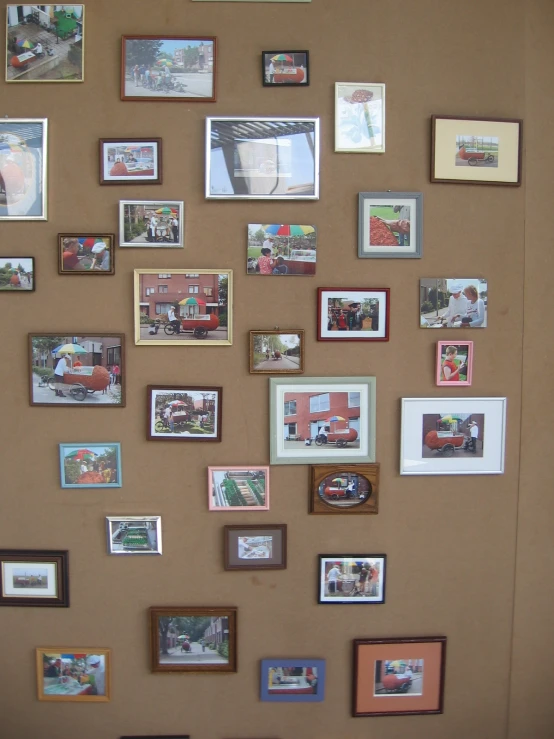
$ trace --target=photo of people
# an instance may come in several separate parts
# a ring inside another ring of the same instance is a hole
[[[290,333],[251,331],[250,336],[250,373],[283,374],[301,373],[304,371],[303,354],[304,332]]]
[[[247,274],[267,276],[271,275],[275,276],[314,275],[316,270],[317,248],[317,234],[315,226],[311,225],[277,224],[248,224],[247,269]]]
[[[340,510],[341,509],[355,507],[367,501],[371,494],[371,486],[369,480],[364,476],[348,472],[332,474],[322,480],[318,488],[318,493],[319,497],[324,503]]]
[[[19,292],[34,291],[35,287],[34,282],[34,258],[8,257],[0,257],[0,291],[7,291]]]
[[[473,351],[473,342],[460,342],[452,343],[444,341],[439,341],[437,347],[437,385],[441,385],[453,387],[458,385],[463,386],[471,385],[472,373]]]
[[[306,667],[284,666],[275,665],[268,668],[267,676],[268,682],[268,693],[274,695],[282,695],[292,691],[293,694],[310,693],[317,693],[318,669],[315,665]]]
[[[114,236],[110,234],[60,234],[58,238],[59,262],[59,274],[114,274]]]
[[[327,556],[321,555],[319,559],[320,570],[319,575],[319,603],[383,603],[385,599],[385,571],[386,559],[385,555],[373,555]]]
[[[395,246],[410,246],[412,209],[410,204],[381,205],[370,204],[369,247]]]
[[[393,660],[376,660],[375,667],[374,697],[417,696],[423,695],[424,666],[424,659],[397,659]]]
[[[217,440],[220,435],[220,391],[216,389],[204,388],[195,389],[175,388],[157,389],[149,386],[149,398],[150,420],[149,439],[190,440],[194,439]]]
[[[69,700],[82,701],[110,701],[109,673],[110,651],[106,649],[98,649],[94,654],[81,650],[73,652],[62,648],[57,651],[52,651],[42,648],[37,648],[37,667],[39,682],[39,700],[65,701]]]
[[[239,559],[272,559],[273,540],[273,536],[261,536],[249,537],[244,536],[238,537],[237,544],[237,555]]]
[[[318,288],[318,339],[338,341],[351,340],[388,340],[389,308],[390,291],[386,288],[378,290],[368,289],[350,290],[327,288]]]
[[[461,167],[498,168],[499,162],[499,138],[494,136],[456,135],[455,167]]]
[[[421,278],[420,283],[420,327],[425,328],[483,328],[487,327],[488,303],[488,284],[485,278]]]
[[[120,444],[92,444],[82,445],[60,444],[61,483],[63,487],[79,488],[98,487],[122,487],[121,476]]]
[[[264,86],[295,85],[309,85],[309,79],[308,56],[308,51],[264,51],[262,54],[263,76],[263,82]]]
[[[12,570],[12,584],[14,589],[24,588],[25,589],[29,588],[44,589],[48,589],[48,568],[33,566],[35,567],[14,567]]]
[[[422,458],[448,458],[453,456],[470,457],[483,457],[484,451],[484,435],[485,417],[483,413],[474,414],[458,412],[454,413],[434,414],[423,414],[422,421]]]
[[[130,247],[176,248],[184,245],[183,235],[184,221],[184,203],[180,201],[120,201],[119,246]]]
[[[160,163],[161,153],[161,139],[142,141],[135,139],[128,140],[118,139],[101,139],[100,144],[100,184],[120,183],[139,184],[148,182],[155,183],[161,183]]]
[[[168,614],[157,618],[159,654],[158,655],[158,665],[179,665],[184,667],[194,665],[229,665],[229,620],[228,616],[188,615]]]
[[[9,599],[5,602],[12,602],[10,598],[27,599],[35,605],[42,603],[36,600],[41,598],[47,606],[49,600],[59,597],[59,575],[61,574],[56,561],[43,561],[39,562],[14,559],[0,561],[0,580],[1,588],[0,597]]]

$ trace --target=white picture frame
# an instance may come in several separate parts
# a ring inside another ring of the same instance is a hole
[[[502,397],[482,398],[449,397],[445,398],[402,398],[400,475],[460,475],[503,474],[505,461],[506,413],[507,398]]]
[[[183,201],[161,199],[159,200],[119,200],[119,246],[133,248],[184,248],[184,217],[185,213]],[[130,232],[138,222],[139,218],[141,220],[142,232],[133,237],[134,231]],[[173,231],[172,221],[175,216],[178,220],[177,232]],[[156,220],[153,233],[150,225],[152,215]]]
[[[48,118],[2,118],[0,122],[0,143],[7,144],[0,155],[0,173],[6,178],[5,167],[10,164],[12,174],[10,179],[14,186],[13,191],[9,196],[4,192],[0,195],[0,221],[48,221],[47,207]]]

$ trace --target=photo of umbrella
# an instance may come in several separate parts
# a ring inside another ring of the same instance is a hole
[[[315,232],[314,227],[309,225],[272,224],[265,225],[262,225],[263,230],[269,235],[286,236],[288,237],[293,236],[303,236]]]
[[[345,421],[346,419],[340,416],[334,416],[329,419],[325,422],[327,423],[339,421]]]
[[[156,65],[161,66],[165,66],[169,67],[173,66],[173,62],[165,58],[161,59],[159,59],[156,63]]]
[[[69,458],[73,458],[76,460],[89,459],[93,459],[97,456],[95,453],[87,449],[81,449],[66,455],[68,459]]]
[[[30,49],[34,48],[34,44],[27,39],[21,39],[16,42],[16,44],[19,48],[26,49]]]
[[[175,401],[171,401],[168,405],[173,406],[182,405],[186,405],[183,401],[179,400],[173,400]]]
[[[87,350],[77,344],[65,344],[54,350],[57,354],[83,354],[87,353]]]
[[[177,214],[177,210],[165,206],[155,211],[157,214],[166,215]]]
[[[278,54],[271,58],[272,61],[286,61],[291,62],[293,61],[292,57],[286,54]]]
[[[179,305],[206,305],[205,301],[192,297],[189,297],[179,302]]]

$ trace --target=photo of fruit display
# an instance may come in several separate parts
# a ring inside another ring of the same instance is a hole
[[[209,510],[269,510],[269,467],[252,467],[248,468],[232,467],[209,467]]]
[[[60,462],[61,484],[64,488],[118,487],[122,485],[121,478],[120,443],[108,444],[83,444],[78,445],[66,444],[60,444]]]

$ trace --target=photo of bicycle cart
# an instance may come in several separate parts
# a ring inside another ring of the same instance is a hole
[[[184,441],[191,440],[221,441],[221,387],[197,387],[148,386],[148,409],[149,417],[147,439],[152,440]]]
[[[499,138],[490,136],[486,137],[480,136],[456,136],[456,144],[457,148],[455,166],[467,166],[474,167],[479,166],[498,167]]]
[[[483,456],[483,435],[484,417],[480,414],[447,414],[438,416],[434,414],[424,414],[423,421],[424,434],[423,445],[423,457],[429,456],[452,457],[457,451],[468,455]]]

